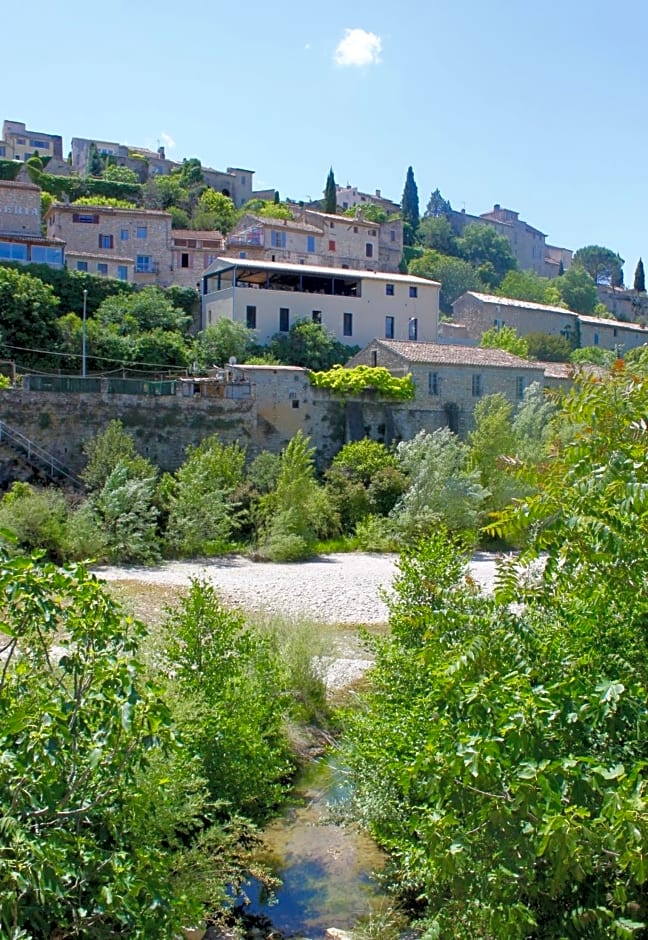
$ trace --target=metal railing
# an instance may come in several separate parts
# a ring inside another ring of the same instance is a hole
[[[22,456],[33,468],[45,473],[52,480],[65,479],[79,490],[83,488],[83,482],[50,453],[28,438],[19,431],[0,420],[0,442],[5,443]]]

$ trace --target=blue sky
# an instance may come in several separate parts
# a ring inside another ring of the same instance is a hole
[[[167,0],[115,0],[101,5],[82,0],[31,0],[27,7],[5,1],[1,15],[4,81],[0,94],[0,118],[24,121],[30,129],[62,134],[66,151],[73,136],[94,137],[155,148],[162,142],[171,158],[196,156],[211,167],[242,166],[256,171],[256,187],[276,187],[282,195],[301,200],[320,196],[331,164],[337,180],[400,201],[407,167],[413,166],[422,211],[437,185],[454,207],[478,215],[499,202],[548,235],[548,242],[575,249],[586,244],[605,244],[626,258],[626,281],[631,283],[638,256],[648,257],[646,154],[648,150],[646,102],[648,5],[637,0],[545,0],[541,3],[518,0],[438,0],[396,3],[330,1],[322,4],[193,2],[185,5]]]

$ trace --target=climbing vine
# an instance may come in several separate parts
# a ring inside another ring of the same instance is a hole
[[[369,389],[375,389],[380,396],[400,400],[412,400],[415,396],[415,387],[411,374],[399,378],[394,376],[384,367],[359,365],[352,368],[347,368],[337,365],[326,371],[311,372],[310,376],[311,382],[314,386],[328,389],[334,394],[345,397],[358,394]]]

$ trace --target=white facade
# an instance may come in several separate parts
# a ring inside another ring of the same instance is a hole
[[[406,275],[242,259],[219,258],[205,273],[202,280],[202,328],[206,328],[224,317],[246,325],[255,331],[257,343],[265,344],[277,333],[287,333],[296,321],[304,318],[321,324],[338,340],[348,345],[365,345],[375,337],[436,342],[440,283]]]

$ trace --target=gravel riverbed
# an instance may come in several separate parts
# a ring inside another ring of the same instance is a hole
[[[206,580],[217,588],[225,602],[245,610],[263,611],[295,618],[302,617],[328,624],[385,624],[389,616],[382,592],[389,591],[397,566],[397,556],[390,554],[347,553],[324,555],[305,562],[288,564],[260,563],[239,556],[201,561],[173,561],[154,567],[96,567],[97,577],[107,580],[129,580],[152,584],[186,586],[193,577]],[[472,576],[488,591],[492,588],[496,555],[478,552],[469,564]]]

